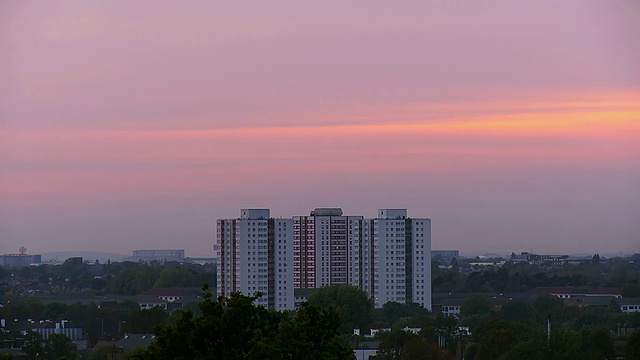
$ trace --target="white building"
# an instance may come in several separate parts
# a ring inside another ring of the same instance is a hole
[[[370,227],[364,232],[371,235],[372,264],[366,273],[366,277],[371,282],[362,288],[369,289],[376,308],[382,307],[387,301],[394,301],[402,303],[418,303],[431,311],[431,220],[426,218],[408,218],[406,209],[379,209],[377,218],[370,221],[365,222],[365,227]]]
[[[376,219],[366,219],[362,216],[344,216],[340,208],[317,208],[307,216],[295,216],[291,219],[272,219],[268,209],[243,209],[240,219],[218,220],[216,245],[218,278],[217,295],[228,296],[236,290],[248,295],[259,291],[265,294],[257,303],[274,310],[293,309],[295,305],[293,289],[313,289],[336,284],[348,284],[360,287],[371,297],[375,307],[379,308],[389,301],[404,303],[416,302],[431,311],[431,220],[426,218],[408,218],[406,209],[380,209]]]
[[[268,209],[242,209],[240,219],[222,219],[217,221],[217,232],[215,250],[218,258],[217,267],[217,295],[229,296],[233,292],[239,291],[246,295],[252,295],[258,292],[264,294],[255,302],[271,310],[294,309],[293,276],[293,219],[272,219]]]
[[[349,245],[354,239],[358,239],[360,235],[359,231],[363,216],[343,216],[341,208],[316,208],[307,216],[294,216],[294,286],[299,289],[314,288],[338,284],[351,284],[358,275],[353,273],[359,269],[353,266],[354,262],[353,254],[349,249]]]

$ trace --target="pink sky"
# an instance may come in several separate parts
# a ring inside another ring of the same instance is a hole
[[[185,248],[189,255],[212,256],[215,218],[238,216],[240,207],[268,207],[275,216],[301,215],[318,206],[339,206],[348,214],[375,216],[377,208],[407,207],[411,216],[433,218],[433,249],[455,248],[467,253],[526,251],[608,253],[640,251],[640,27],[640,5],[634,1],[443,1],[323,2],[311,5],[293,1],[257,2],[104,2],[64,1],[53,3],[18,1],[0,5],[0,253],[15,252],[22,244],[32,252],[64,250],[97,250],[127,254],[137,248]]]

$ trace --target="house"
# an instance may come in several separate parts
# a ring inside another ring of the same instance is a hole
[[[640,298],[625,298],[618,300],[618,301],[620,305],[620,309],[621,311],[626,313],[635,312],[640,312]]]

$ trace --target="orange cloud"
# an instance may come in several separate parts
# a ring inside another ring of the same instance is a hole
[[[486,106],[474,115],[472,105],[459,105],[466,115],[442,120],[419,119],[419,113],[428,113],[431,105],[409,105],[414,115],[400,116],[398,121],[373,121],[366,123],[333,124],[325,126],[311,125],[183,130],[126,131],[120,130],[80,130],[0,131],[6,154],[1,162],[9,174],[0,178],[4,195],[23,193],[82,193],[128,191],[134,192],[142,186],[158,190],[203,186],[214,179],[230,186],[253,174],[287,174],[292,167],[320,178],[331,171],[347,172],[420,171],[439,172],[491,161],[504,167],[543,166],[562,163],[568,166],[629,166],[640,158],[640,107],[637,103],[621,101],[596,102],[546,103],[494,106]],[[374,115],[379,118],[393,119],[397,108],[390,108]]]

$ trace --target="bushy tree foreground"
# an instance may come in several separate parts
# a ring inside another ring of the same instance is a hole
[[[220,297],[216,300],[211,299],[211,294],[205,286],[204,301],[200,303],[200,315],[195,317],[192,311],[184,312],[174,325],[164,324],[156,327],[156,339],[147,350],[139,352],[135,357],[139,359],[329,359],[354,359],[354,353],[340,337],[338,331],[340,320],[338,314],[332,310],[323,309],[315,305],[303,304],[293,318],[288,312],[270,311],[261,306],[256,306],[253,301],[261,295],[249,296],[234,292],[229,298]]]

